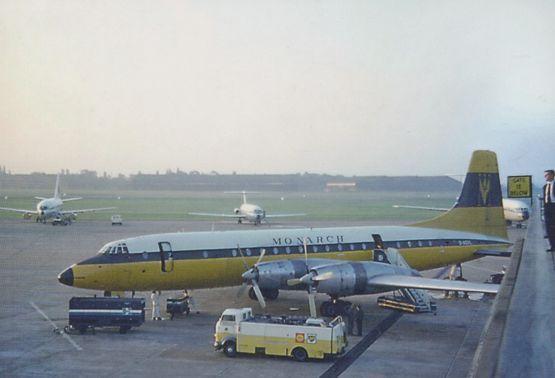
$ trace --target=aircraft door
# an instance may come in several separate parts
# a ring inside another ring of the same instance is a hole
[[[161,264],[161,271],[164,272],[172,272],[174,267],[174,260],[173,258],[171,244],[168,242],[160,242],[158,243],[159,247]]]

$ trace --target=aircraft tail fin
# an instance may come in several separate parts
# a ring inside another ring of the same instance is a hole
[[[478,150],[473,153],[460,196],[454,207],[445,213],[435,218],[413,224],[410,226],[457,230],[478,233],[507,239],[506,224],[503,211],[501,186],[499,176],[497,158],[495,152],[483,150]]]
[[[59,186],[60,174],[58,173],[56,177],[56,181],[54,193],[54,198],[60,198],[59,190]]]
[[[247,203],[246,192],[247,191],[242,191],[242,196],[243,204],[246,204]]]

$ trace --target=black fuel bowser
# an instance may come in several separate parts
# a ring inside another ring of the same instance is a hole
[[[83,335],[88,328],[93,330],[97,327],[119,327],[119,333],[125,333],[133,327],[137,327],[144,323],[145,319],[145,302],[144,298],[93,297],[71,297],[69,304],[69,330],[76,330]]]

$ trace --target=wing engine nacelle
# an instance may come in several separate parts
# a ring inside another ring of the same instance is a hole
[[[235,214],[239,214],[240,213],[240,209],[239,208],[235,208],[234,211]]]
[[[307,268],[305,262],[302,260],[278,260],[280,261],[267,262],[258,264],[255,268],[256,272],[257,282],[262,289],[292,289],[287,284],[287,280],[304,276],[307,272]]]
[[[334,263],[334,260],[324,259],[308,259],[308,270],[305,260],[301,259],[294,259],[292,260],[281,260],[258,263],[250,270],[253,274],[257,282],[261,289],[273,289],[296,290],[306,289],[306,285],[297,285],[293,287],[286,282],[291,279],[298,279],[306,275],[309,269],[315,266],[321,266],[324,264]]]
[[[395,274],[410,275],[416,274],[409,269],[384,263],[368,262],[349,262],[311,268],[309,273],[312,277],[316,291],[319,293],[324,293],[334,297],[338,297],[354,295],[379,293],[392,290],[378,287],[374,285],[369,285],[368,280],[373,277],[386,274],[395,275]]]

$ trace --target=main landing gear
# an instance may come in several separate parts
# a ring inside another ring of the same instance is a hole
[[[352,303],[348,301],[345,301],[333,298],[331,300],[323,302],[320,307],[320,312],[321,316],[334,318],[339,315],[343,316],[348,313],[349,308],[352,306]]]
[[[277,299],[279,294],[279,289],[261,289],[262,294],[264,298],[271,301]],[[248,295],[250,299],[257,301],[258,300],[252,286],[248,291]]]

